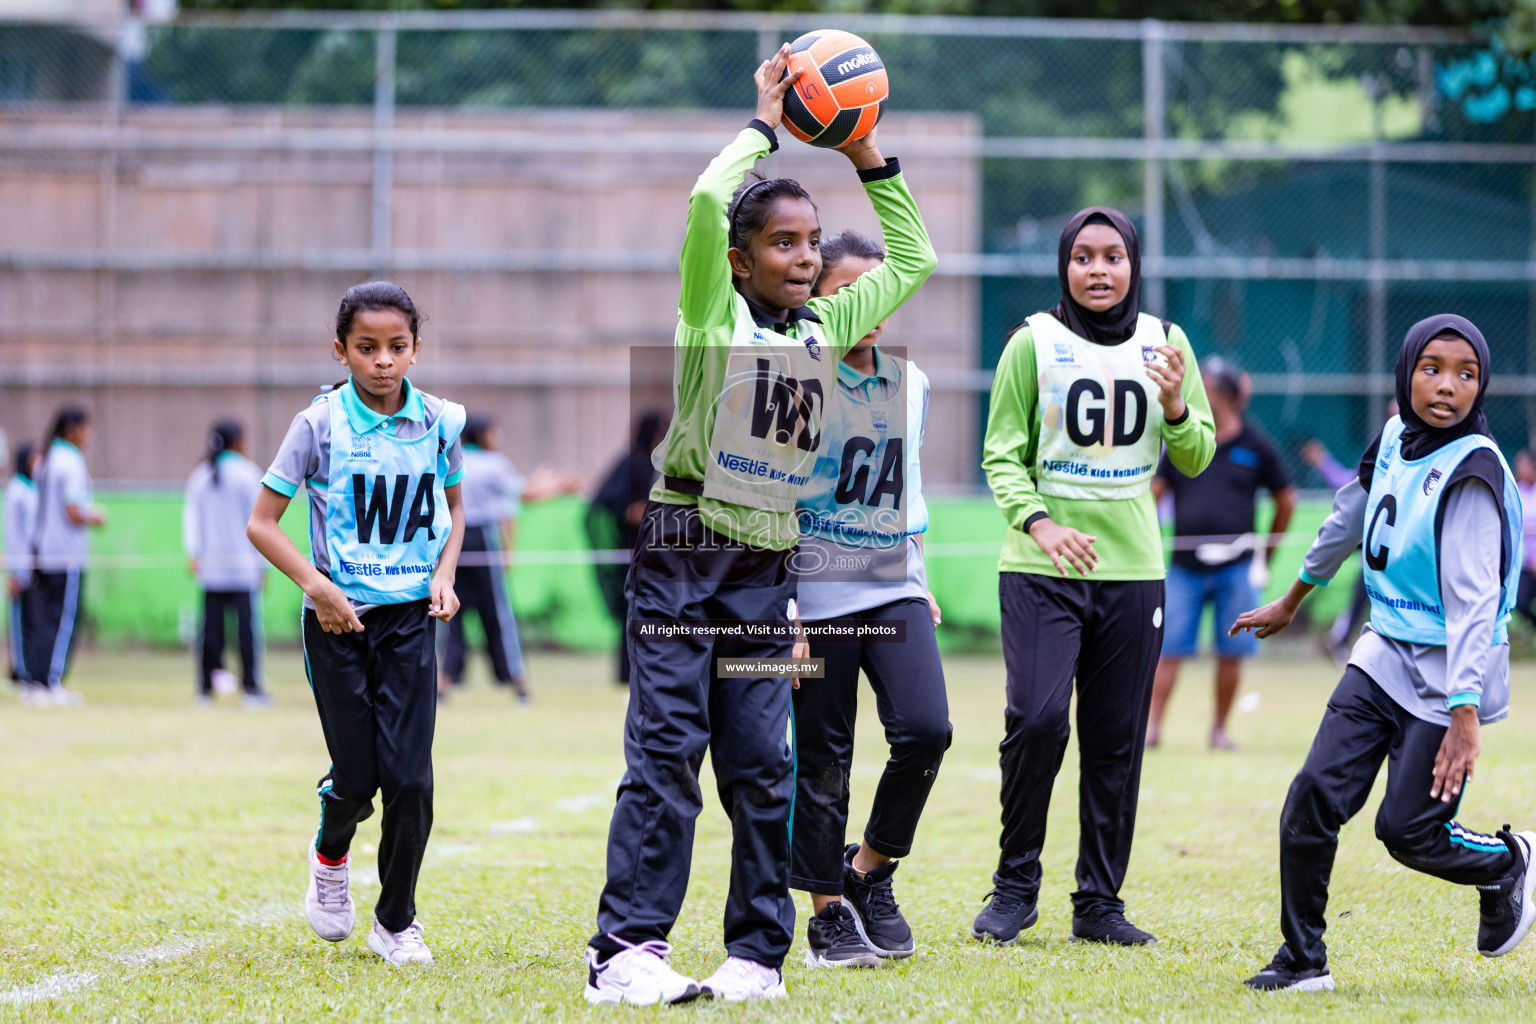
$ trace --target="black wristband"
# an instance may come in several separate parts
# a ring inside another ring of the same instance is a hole
[[[892,157],[887,159],[884,166],[870,169],[859,169],[857,173],[862,182],[867,183],[890,179],[901,173],[901,169],[897,158]]]
[[[779,147],[775,131],[765,122],[760,119],[754,118],[748,122],[746,127],[757,130],[767,138],[770,144],[770,154],[776,151]]]
[[[1189,406],[1186,400],[1185,409],[1177,418],[1171,419],[1166,419],[1165,424],[1169,426],[1177,426],[1182,424],[1189,418],[1190,412]]]
[[[1049,517],[1047,512],[1041,511],[1029,516],[1021,526],[1023,532],[1028,533],[1030,529],[1036,522]]]

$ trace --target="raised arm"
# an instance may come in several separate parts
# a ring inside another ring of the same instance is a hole
[[[841,150],[852,161],[879,219],[887,253],[884,261],[850,285],[829,296],[812,299],[811,304],[826,327],[825,339],[839,359],[875,326],[891,315],[919,289],[936,267],[937,259],[918,209],[908,190],[897,159],[884,159],[878,148],[875,130],[864,138],[848,145]]]
[[[758,91],[757,115],[709,165],[697,180],[690,197],[686,231],[680,259],[681,286],[678,315],[685,326],[703,331],[731,323],[735,312],[731,271],[727,256],[729,245],[728,208],[733,194],[755,162],[778,149],[775,131],[781,123],[783,96],[798,75],[784,75],[790,50],[787,43],[771,58],[761,64],[754,77]]]
[[[1171,325],[1168,334],[1168,345],[1175,350],[1182,362],[1183,376],[1180,386],[1184,415],[1166,417],[1163,429],[1163,437],[1170,463],[1188,477],[1198,476],[1210,464],[1215,452],[1214,421],[1198,368],[1196,359],[1186,335],[1177,325]]]

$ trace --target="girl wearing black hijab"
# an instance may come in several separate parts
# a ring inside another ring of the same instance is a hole
[[[1136,232],[1123,213],[1094,207],[1072,217],[1061,235],[1058,263],[1062,299],[1054,309],[1031,316],[1012,332],[996,370],[982,464],[1008,527],[999,566],[1003,640],[1007,679],[1006,735],[1001,746],[1003,823],[1000,857],[990,901],[971,928],[974,938],[1012,944],[1036,919],[1047,808],[1069,735],[1069,709],[1075,677],[1080,758],[1080,839],[1072,931],[1076,939],[1136,946],[1154,938],[1126,921],[1119,893],[1130,855],[1152,682],[1162,643],[1165,565],[1150,483],[1165,443],[1171,463],[1190,477],[1204,471],[1215,450],[1213,419],[1188,340],[1180,329],[1139,311],[1140,265]]]
[[[1516,947],[1536,919],[1530,860],[1536,832],[1478,834],[1453,821],[1479,750],[1479,727],[1507,716],[1509,677],[1507,630],[1521,561],[1521,505],[1514,478],[1488,431],[1481,409],[1490,371],[1488,347],[1475,324],[1445,313],[1415,323],[1404,340],[1395,372],[1399,415],[1389,420],[1361,460],[1359,478],[1341,489],[1297,580],[1282,599],[1238,617],[1230,632],[1252,628],[1261,639],[1284,630],[1313,586],[1325,586],[1354,548],[1361,547],[1372,616],[1328,705],[1306,763],[1292,784],[1281,818],[1282,946],[1272,962],[1246,984],[1262,991],[1333,989],[1323,938],[1329,879],[1340,827],[1363,807],[1384,759],[1388,765],[1387,789],[1376,819],[1376,834],[1397,862],[1456,884],[1478,886],[1481,903],[1478,952],[1499,957]]]

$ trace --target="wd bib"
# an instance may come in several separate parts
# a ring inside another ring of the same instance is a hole
[[[1384,428],[1366,507],[1362,553],[1364,579],[1371,606],[1371,627],[1382,635],[1405,642],[1442,646],[1448,642],[1439,578],[1440,552],[1435,527],[1447,480],[1468,455],[1484,447],[1495,453],[1503,470],[1503,570],[1502,593],[1492,644],[1504,644],[1518,584],[1522,539],[1522,507],[1513,477],[1497,446],[1487,437],[1475,434],[1460,438],[1416,461],[1403,460],[1399,448],[1404,423],[1396,416]]]
[[[1117,346],[1096,345],[1076,335],[1048,313],[1038,313],[1026,319],[1032,330],[1038,371],[1038,402],[1041,418],[1036,463],[1036,484],[1041,493],[1064,498],[1126,500],[1147,492],[1161,453],[1163,414],[1154,382],[1147,375],[1144,363],[1152,358],[1154,346],[1167,343],[1160,321],[1141,313],[1134,336]]]
[[[735,295],[737,314],[732,346],[716,410],[702,492],[708,498],[775,512],[793,512],[800,492],[810,479],[825,423],[827,399],[835,382],[837,358],[817,335],[815,321],[798,320],[785,336],[756,326],[743,296]]]
[[[926,376],[912,362],[881,354],[896,366],[899,386],[884,400],[867,401],[859,394],[837,386],[826,417],[824,434],[811,480],[799,497],[800,531],[844,544],[865,547],[893,547],[904,544],[907,537],[926,531],[928,519],[921,489],[919,450],[929,386]]]
[[[326,508],[326,535],[330,556],[332,581],[352,600],[371,604],[401,603],[427,598],[431,576],[452,526],[439,473],[440,456],[458,439],[465,423],[465,409],[456,403],[446,402],[434,428],[414,440],[402,441],[379,429],[356,435],[338,394],[328,393],[331,455]]]

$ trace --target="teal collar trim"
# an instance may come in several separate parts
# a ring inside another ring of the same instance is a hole
[[[215,460],[222,462],[232,459],[237,459],[241,457],[239,452],[231,450],[227,450],[219,452]]]
[[[54,438],[51,443],[51,447],[64,447],[79,453],[79,449],[70,442],[63,438]]]
[[[874,379],[879,379],[897,383],[899,379],[897,369],[893,358],[883,356],[877,346],[873,346],[875,365],[875,374],[866,375],[854,369],[845,361],[839,361],[837,373],[839,383],[850,388],[856,388]]]
[[[479,445],[461,442],[461,449],[466,452],[473,451],[480,451],[481,449]]]
[[[392,419],[398,418],[425,423],[425,407],[419,391],[412,386],[407,378],[403,383],[402,388],[405,394],[405,402],[400,411],[392,416],[386,416],[376,412],[363,403],[357,392],[355,382],[349,377],[348,383],[340,389],[341,399],[354,434],[362,434],[377,428]]]

